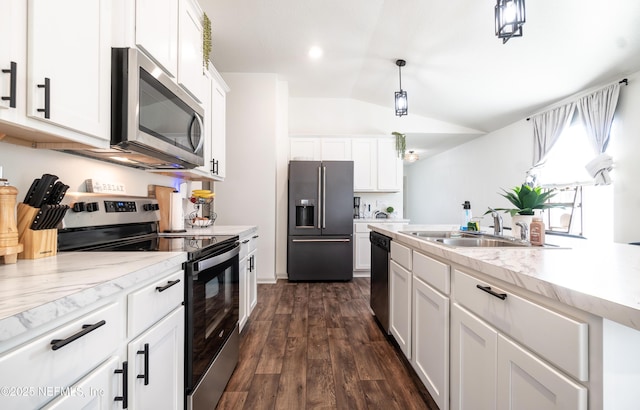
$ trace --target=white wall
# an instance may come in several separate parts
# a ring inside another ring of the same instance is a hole
[[[526,170],[531,166],[533,143],[530,133],[530,125],[525,119],[509,126],[435,156],[417,162],[404,168],[407,175],[406,210],[411,223],[426,224],[460,224],[462,217],[462,203],[467,200],[471,203],[473,215],[479,217],[490,207],[508,207],[508,201],[498,195],[501,187],[510,188],[523,182]],[[490,225],[490,215],[482,225]]]
[[[70,186],[69,191],[86,192],[85,185],[85,179],[97,179],[107,182],[116,182],[125,184],[127,195],[148,196],[148,185],[156,185],[169,186],[177,188],[181,181],[170,177],[150,173],[143,170],[114,165],[108,163],[61,152],[29,148],[0,142],[0,164],[4,170],[4,177],[19,190],[18,201],[22,201],[33,179],[38,178],[46,172],[58,176],[60,180]]]
[[[395,116],[393,109],[352,99],[322,98],[289,98],[289,134],[293,136],[300,135],[345,135],[349,136],[366,135],[378,136],[383,135],[388,136],[394,131],[406,133],[476,133],[480,134],[483,132],[436,120],[416,115],[411,115],[400,117]]]
[[[213,184],[216,195],[214,205],[218,218],[215,224],[226,225],[258,225],[258,281],[263,282],[274,282],[276,277],[275,267],[277,219],[276,204],[277,178],[277,142],[281,119],[278,114],[282,92],[277,76],[273,74],[255,74],[221,73],[231,90],[227,95],[226,139],[226,177],[224,182]]]
[[[524,119],[518,122],[445,152],[405,167],[407,179],[406,205],[407,217],[414,223],[460,223],[463,201],[470,200],[474,216],[480,216],[490,207],[509,207],[508,201],[500,196],[501,188],[508,189],[523,182],[526,170],[530,167],[532,160],[533,139],[531,124]],[[614,157],[613,186],[613,240],[622,243],[640,241],[640,219],[636,217],[640,206],[640,191],[636,187],[640,174],[640,72],[629,76],[629,85],[622,88],[608,152]],[[601,215],[585,214],[595,226],[603,220],[611,221],[611,215]],[[493,223],[489,215],[482,221],[485,226]],[[589,189],[591,196],[596,189],[611,189],[606,187],[594,187]],[[505,225],[510,226],[508,214],[505,218]]]

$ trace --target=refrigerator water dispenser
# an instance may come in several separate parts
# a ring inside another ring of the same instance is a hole
[[[296,228],[314,228],[315,224],[314,216],[315,212],[315,201],[312,199],[302,199],[297,201],[296,202]]]

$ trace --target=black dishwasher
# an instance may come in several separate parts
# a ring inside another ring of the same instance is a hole
[[[389,334],[389,255],[391,238],[373,231],[370,232],[371,254],[370,306],[378,322],[386,333]]]

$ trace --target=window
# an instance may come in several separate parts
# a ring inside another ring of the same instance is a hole
[[[530,173],[535,174],[537,183],[542,186],[550,189],[555,188],[558,192],[550,201],[563,204],[565,208],[555,208],[544,211],[544,216],[547,232],[556,232],[613,241],[613,190],[611,186],[595,186],[592,178],[586,170],[585,165],[594,158],[595,152],[592,144],[577,115],[573,122],[560,136],[548,154],[543,164],[537,167]]]

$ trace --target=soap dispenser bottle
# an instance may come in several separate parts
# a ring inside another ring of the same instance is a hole
[[[469,222],[471,222],[472,217],[471,206],[469,201],[465,201],[462,205],[463,206],[463,210],[460,229],[463,230],[467,230]]]

